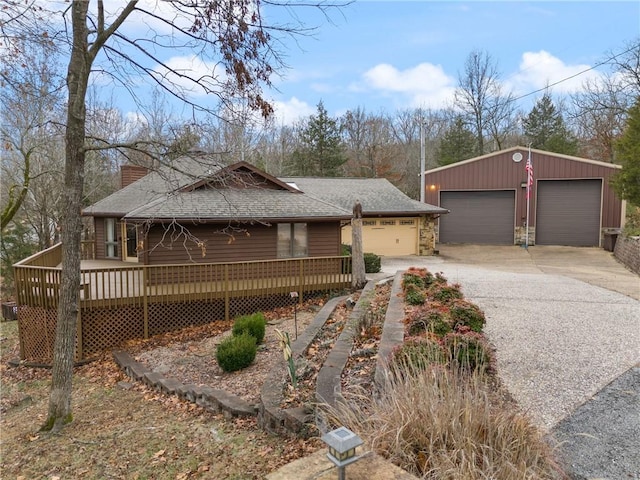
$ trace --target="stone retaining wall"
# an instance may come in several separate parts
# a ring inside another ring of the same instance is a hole
[[[633,272],[640,274],[640,237],[631,237],[619,235],[616,242],[614,252],[615,258],[622,263]]]

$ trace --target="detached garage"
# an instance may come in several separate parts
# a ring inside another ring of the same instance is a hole
[[[620,169],[618,165],[532,149],[530,153],[533,175],[527,212],[527,173],[525,167],[530,152],[524,146],[509,149],[434,169],[425,172],[426,202],[451,210],[448,215],[440,217],[438,228],[438,242],[443,243],[505,244],[554,245],[587,246],[601,246],[603,231],[610,228],[620,228],[623,217],[623,203],[609,186],[610,178]],[[529,225],[527,232],[527,216]]]

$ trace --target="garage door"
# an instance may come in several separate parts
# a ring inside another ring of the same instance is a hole
[[[449,209],[451,213],[440,216],[439,241],[443,243],[509,244],[514,244],[515,195],[514,191],[452,191],[450,192],[441,192],[440,203],[441,207]]]
[[[537,181],[537,201],[535,243],[541,245],[598,246],[600,235],[601,194],[602,180],[554,180],[552,181]]]
[[[363,248],[365,252],[369,252],[384,256],[395,256],[414,255],[418,253],[418,234],[419,218],[397,218],[376,218],[378,219],[366,218],[363,219]],[[343,227],[342,242],[351,245],[351,226]]]

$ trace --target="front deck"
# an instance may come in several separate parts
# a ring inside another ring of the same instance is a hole
[[[196,325],[233,317],[239,314],[291,304],[291,292],[297,292],[299,302],[311,294],[348,288],[351,284],[351,257],[331,257],[303,258],[246,262],[172,265],[142,265],[111,260],[82,260],[76,360],[131,339],[142,338],[191,325]],[[57,245],[14,265],[21,344],[21,359],[38,363],[47,363],[51,361],[61,275],[61,247]]]

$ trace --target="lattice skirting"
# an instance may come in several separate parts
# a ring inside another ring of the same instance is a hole
[[[76,361],[84,360],[103,350],[115,347],[128,340],[145,338],[145,315],[144,308],[140,306],[120,306],[88,309],[81,312],[81,337],[77,339]],[[185,327],[204,324],[225,319],[225,300],[214,300],[209,302],[201,301],[182,303],[148,304],[148,335],[151,336],[181,329]],[[55,338],[56,310],[39,307],[20,306],[18,313],[22,360],[32,363],[50,364],[53,357],[53,347]],[[280,307],[292,305],[294,300],[288,295],[273,295],[262,297],[233,298],[228,301],[229,318],[258,311],[267,311]],[[305,292],[305,298],[316,296],[322,292]]]

